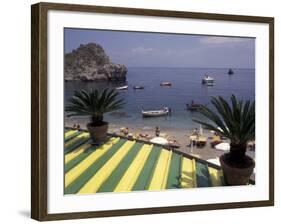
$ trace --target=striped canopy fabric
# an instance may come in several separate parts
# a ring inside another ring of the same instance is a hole
[[[161,146],[136,140],[130,140],[120,137],[108,137],[107,142],[99,146],[93,146],[89,137],[89,133],[85,131],[81,131],[66,129],[65,134],[65,147],[64,151],[65,155],[65,189],[65,194],[85,194],[103,192],[125,192],[143,190],[157,190],[187,188],[203,187],[222,186],[223,182],[222,172],[220,168],[207,162],[188,155],[183,154]]]

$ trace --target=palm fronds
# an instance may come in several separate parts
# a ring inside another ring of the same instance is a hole
[[[254,138],[255,136],[255,102],[252,103],[248,100],[245,102],[241,100],[239,102],[234,95],[232,95],[230,104],[221,96],[216,97],[212,97],[211,102],[215,106],[216,112],[203,105],[200,108],[199,112],[205,117],[209,119],[213,123],[209,123],[195,119],[193,120],[196,122],[203,125],[207,129],[212,130],[230,139],[233,144],[241,145]]]
[[[102,91],[94,90],[87,91],[83,90],[79,91],[75,91],[73,96],[69,99],[69,103],[64,110],[69,113],[66,115],[70,117],[73,116],[90,116],[93,123],[99,123],[103,122],[103,114],[109,112],[117,110],[122,108],[125,104],[123,99],[118,99],[118,91],[106,89]]]

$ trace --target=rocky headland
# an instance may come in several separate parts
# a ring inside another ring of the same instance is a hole
[[[74,50],[70,53],[65,54],[64,67],[64,77],[65,81],[79,80],[82,81],[126,81],[127,69],[125,65],[112,63],[102,47],[98,44],[94,43],[90,43],[85,45],[81,44],[78,48]]]

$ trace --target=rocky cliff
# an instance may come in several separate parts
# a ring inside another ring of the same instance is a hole
[[[66,81],[74,80],[93,81],[125,81],[126,79],[127,69],[125,65],[117,64],[112,63],[102,47],[99,45],[94,43],[90,43],[85,45],[81,45],[70,53],[65,54],[64,67],[64,77]]]

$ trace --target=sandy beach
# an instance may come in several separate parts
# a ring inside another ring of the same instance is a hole
[[[203,129],[203,136],[207,137],[207,143],[204,147],[200,148],[195,146],[191,148],[189,138],[194,130],[189,129],[173,128],[163,128],[159,127],[160,131],[160,136],[167,139],[172,141],[177,140],[175,141],[181,145],[177,150],[193,155],[204,160],[217,159],[226,152],[224,151],[215,149],[210,145],[213,134],[208,130]],[[127,127],[129,132],[132,136],[140,139],[149,141],[149,139],[155,137],[155,127],[143,126],[138,126],[134,124],[127,124],[121,123],[123,124],[110,123],[108,132],[114,134],[121,135],[122,137],[123,133],[120,130]],[[79,124],[82,129],[86,129],[86,123],[78,122],[74,119],[68,119],[65,123],[65,127],[71,127],[75,124],[79,123]],[[247,154],[253,158],[255,158],[255,151],[247,150]],[[147,138],[143,138],[139,137],[139,134],[147,135]],[[227,139],[222,142],[230,142]]]

